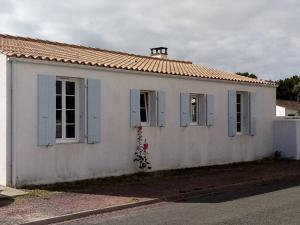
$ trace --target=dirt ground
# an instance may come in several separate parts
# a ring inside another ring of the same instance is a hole
[[[110,178],[83,181],[77,182],[36,187],[27,187],[28,195],[11,199],[6,199],[0,200],[0,218],[1,224],[18,224],[31,221],[75,212],[124,204],[150,199],[162,198],[179,194],[202,190],[234,184],[255,181],[259,181],[263,182],[276,179],[280,179],[288,177],[295,177],[295,179],[300,179],[300,161],[278,160],[265,160],[256,162],[244,163],[239,163],[219,166],[201,167],[197,168],[168,171],[146,173]]]

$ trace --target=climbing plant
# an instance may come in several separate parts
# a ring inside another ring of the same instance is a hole
[[[147,150],[148,150],[149,146],[146,139],[143,138],[143,131],[142,126],[139,126],[137,129],[137,146],[136,148],[134,161],[137,165],[140,170],[145,171],[146,171],[151,169],[151,165],[148,158],[148,154],[149,154]]]

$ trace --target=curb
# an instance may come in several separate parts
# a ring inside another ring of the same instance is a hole
[[[162,201],[159,199],[150,199],[152,200],[147,200],[134,203],[123,204],[110,207],[103,208],[91,210],[88,210],[75,213],[67,214],[60,216],[53,217],[39,220],[25,223],[20,224],[23,225],[44,225],[61,222],[72,220],[98,214],[111,212],[120,210],[127,209],[140,206],[157,203]]]
[[[107,213],[120,210],[132,208],[142,206],[153,204],[166,201],[177,201],[187,199],[194,197],[206,196],[216,194],[224,191],[231,188],[242,186],[257,185],[262,184],[267,184],[273,182],[300,177],[298,174],[289,176],[271,179],[255,180],[244,182],[214,187],[204,189],[195,191],[187,191],[180,194],[173,195],[160,198],[151,199],[133,203],[129,203],[125,204],[102,208],[96,209],[77,212],[75,213],[67,214],[39,220],[23,223],[20,225],[45,225],[77,219],[103,213]]]

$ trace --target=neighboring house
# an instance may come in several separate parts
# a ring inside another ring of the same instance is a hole
[[[1,118],[0,129],[0,185],[20,186],[26,184],[40,184],[69,181],[134,173],[138,170],[133,160],[137,142],[137,126],[142,125],[144,134],[149,144],[149,156],[153,171],[182,168],[255,160],[270,155],[273,151],[273,119],[275,115],[275,85],[261,80],[253,79],[197,65],[190,62],[167,59],[167,53],[165,48],[152,49],[152,57],[136,55],[93,48],[5,35],[0,35],[0,114]]]
[[[277,99],[276,102],[276,116],[299,116],[300,106],[300,102],[298,101],[287,100],[283,100]]]

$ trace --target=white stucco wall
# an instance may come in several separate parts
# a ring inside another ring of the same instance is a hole
[[[300,158],[300,119],[284,118],[279,118],[281,119],[276,119],[274,123],[274,149],[281,152],[283,157],[296,159],[299,160]]]
[[[0,54],[0,119],[1,117],[0,124],[0,145],[1,143],[0,150],[0,185],[9,185],[10,179],[10,150],[9,152],[10,146],[10,132],[9,128],[10,124],[9,105],[8,106],[9,98],[10,86],[8,72],[9,69],[7,65],[7,60],[6,55]]]
[[[286,111],[285,107],[283,107],[276,105],[276,116],[286,116]]]
[[[152,90],[162,90],[166,92],[166,127],[162,128],[154,127],[144,127],[144,136],[150,144],[150,160],[154,170],[172,169],[253,160],[270,155],[273,151],[273,119],[275,115],[275,88],[214,81],[204,81],[189,79],[183,79],[176,76],[168,78],[155,75],[147,75],[131,73],[125,73],[106,71],[98,69],[90,69],[62,66],[35,64],[18,62],[16,69],[15,85],[16,89],[15,98],[15,115],[14,160],[17,185],[48,183],[126,174],[136,172],[135,164],[132,162],[136,145],[136,129],[130,128],[129,121],[129,95],[130,89]],[[101,143],[93,145],[82,143],[57,144],[50,148],[37,146],[37,74],[51,74],[58,76],[101,79],[102,84]],[[228,138],[227,115],[227,92],[230,88],[240,91],[251,91],[257,93],[257,136],[238,135],[233,138]],[[215,123],[214,127],[196,126],[184,128],[180,127],[180,92],[201,93],[213,94],[215,98]]]

